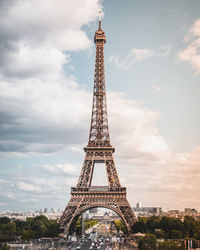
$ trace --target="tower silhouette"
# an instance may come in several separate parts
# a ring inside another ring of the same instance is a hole
[[[71,198],[64,211],[59,221],[61,230],[63,230],[66,234],[70,234],[73,230],[76,221],[80,215],[90,208],[98,207],[102,207],[110,209],[117,213],[123,221],[129,233],[136,220],[135,216],[126,198],[126,187],[122,187],[118,176],[113,157],[114,149],[110,143],[109,129],[108,124],[106,98],[105,76],[104,65],[104,45],[106,42],[105,32],[101,29],[101,20],[99,20],[99,25],[98,29],[95,33],[94,42],[96,45],[96,55],[95,66],[94,83],[93,98],[91,122],[88,144],[84,149],[85,153],[85,157],[78,181],[77,186],[71,188]],[[108,180],[108,186],[91,186],[91,185],[95,163],[105,163]]]

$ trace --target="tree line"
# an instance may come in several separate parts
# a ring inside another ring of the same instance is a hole
[[[44,237],[58,237],[59,233],[59,225],[57,221],[58,220],[50,220],[46,217],[42,215],[33,218],[29,218],[28,217],[26,221],[16,220],[11,220],[7,217],[1,217],[0,220],[0,242],[11,241],[16,239],[20,237],[23,240],[38,239]],[[75,230],[76,234],[81,235],[82,229],[82,220],[80,217],[76,222],[74,232]],[[84,229],[86,230],[98,223],[98,221],[96,220],[85,220],[84,223]]]
[[[167,217],[165,216],[161,217],[155,216],[146,218],[144,217],[139,218],[137,223],[133,227],[132,229],[134,233],[141,232],[147,234],[139,242],[139,249],[185,249],[187,241],[185,240],[192,239],[193,247],[197,247],[199,243],[200,239],[200,220],[197,220],[190,216],[185,216],[183,221],[178,218]],[[156,248],[157,244],[157,239],[164,239],[165,241],[159,244],[159,248]]]
[[[44,237],[57,237],[59,233],[59,225],[56,220],[50,220],[46,217],[42,215],[33,218],[29,218],[28,217],[26,221],[16,220],[11,220],[7,217],[1,217],[0,220],[0,242],[11,241],[16,239],[20,237],[23,240],[36,239]]]
[[[200,240],[200,220],[195,220],[193,217],[189,216],[185,216],[183,221],[178,218],[166,217],[167,216],[160,217],[156,216],[152,216],[152,217],[145,218],[143,217],[139,218],[137,223],[133,226],[133,232],[135,233],[139,232],[144,233],[150,233],[155,234],[157,238],[172,239],[194,238],[195,239]]]

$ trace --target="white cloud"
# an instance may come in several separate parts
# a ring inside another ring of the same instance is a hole
[[[42,169],[43,168],[47,171],[53,173],[57,173],[72,174],[77,174],[77,169],[74,165],[70,164],[55,164],[57,165],[52,166],[54,165],[42,165]]]
[[[102,8],[98,0],[88,0],[84,1],[78,0],[76,2],[70,1],[60,0],[58,5],[56,0],[49,1],[47,0],[24,1],[18,0],[14,1],[8,0],[8,4],[1,3],[3,9],[0,13],[1,22],[0,25],[0,49],[1,53],[0,64],[0,71],[2,75],[12,77],[40,77],[44,76],[49,77],[54,76],[61,71],[62,65],[67,62],[68,56],[62,52],[65,51],[75,51],[90,48],[91,42],[88,38],[85,32],[81,29],[83,25],[95,20],[98,14],[98,10]]]
[[[19,0],[15,1],[0,2],[0,16],[1,20],[0,27],[0,50],[1,54],[0,61],[1,124],[0,125],[1,143],[2,147],[0,153],[2,157],[30,157],[41,153],[47,155],[62,149],[63,150],[70,144],[73,138],[73,134],[77,127],[82,124],[88,109],[82,104],[87,102],[88,98],[88,93],[80,88],[73,77],[66,77],[63,71],[63,65],[70,61],[70,57],[65,51],[86,49],[90,47],[91,43],[82,27],[90,22],[95,20],[102,5],[98,0],[76,1],[76,2],[61,0],[58,5],[57,0],[47,1],[48,0],[24,1]],[[52,141],[51,135],[57,130],[57,134]],[[73,114],[71,111],[72,108],[71,103],[73,103]],[[61,143],[59,138],[63,138]],[[9,134],[12,130],[13,135]]]
[[[82,90],[74,80],[66,78],[68,80],[63,80],[58,83],[50,82],[44,80],[40,81],[35,81],[31,79],[11,84],[4,84],[2,88],[2,103],[1,108],[6,110],[9,118],[5,120],[9,126],[4,126],[4,134],[13,135],[17,132],[14,141],[10,140],[6,145],[6,137],[2,144],[7,146],[7,154],[12,148],[24,157],[24,153],[33,156],[33,152],[45,154],[49,152],[57,152],[64,149],[73,150],[77,151],[80,144],[87,141],[92,98],[92,94]],[[143,181],[144,172],[148,166],[157,170],[166,163],[171,156],[171,151],[169,146],[157,129],[156,123],[159,118],[160,114],[157,112],[144,107],[137,102],[127,98],[123,94],[110,92],[108,95],[108,103],[109,121],[111,136],[111,142],[116,148],[116,152],[115,156],[118,163],[116,166],[120,173],[120,177],[126,180],[125,184],[134,192],[131,187],[135,174],[134,169],[139,168],[141,172],[136,176],[138,180]],[[19,190],[31,191],[31,199],[37,192],[38,202],[60,195],[59,201],[63,199],[65,186],[72,186],[76,185],[80,168],[82,163],[77,167],[69,163],[63,164],[47,164],[39,166],[31,175],[32,179],[27,183],[25,173],[23,178],[17,181],[17,186]],[[40,178],[36,177],[38,172],[45,178]],[[48,178],[48,172],[54,178]],[[47,194],[47,197],[43,198],[42,194]],[[146,186],[151,185],[145,180]],[[129,171],[129,178],[125,175]],[[26,196],[23,198],[19,198],[26,201]],[[22,170],[28,170],[25,166]],[[82,149],[80,154],[84,155]],[[124,167],[128,170],[124,172]],[[129,164],[133,167],[128,168]],[[159,176],[163,175],[159,172]]]
[[[81,89],[73,79],[60,76],[57,81],[43,80],[35,79],[17,80],[10,82],[2,82],[0,87],[1,105],[0,110],[2,119],[1,120],[1,138],[2,150],[4,153],[9,152],[15,157],[19,153],[29,153],[29,154],[41,152],[45,154],[54,153],[58,150],[63,150],[69,145],[78,143],[80,144],[85,136],[83,132],[88,130],[88,119],[90,107],[89,104],[93,97],[86,91]],[[13,133],[16,135],[13,138]]]
[[[113,62],[117,67],[127,70],[133,65],[137,62],[145,60],[150,58],[154,56],[159,56],[164,57],[168,56],[171,50],[170,46],[168,45],[164,46],[161,46],[162,51],[160,52],[156,52],[145,48],[141,49],[132,49],[124,59],[120,59],[118,55],[114,55],[109,58],[109,62]]]
[[[25,1],[17,0],[15,1],[9,1],[8,0],[9,4],[5,6],[4,11],[1,12],[1,22],[0,29],[3,35],[8,39],[15,39],[20,40],[21,38],[25,39],[31,43],[40,43],[44,41],[48,41],[57,37],[59,41],[56,45],[60,50],[59,44],[61,39],[66,39],[66,36],[60,35],[62,31],[64,35],[68,31],[72,31],[71,35],[73,36],[73,32],[79,31],[83,24],[87,24],[95,19],[98,15],[98,11],[101,7],[99,1],[89,0],[84,1],[78,0],[75,2],[67,0],[60,0],[58,5],[56,0],[49,1],[45,0]],[[75,39],[79,38],[80,47],[83,42],[83,47],[85,44],[80,37],[75,34]],[[68,50],[67,43],[66,47],[61,49]]]
[[[81,26],[95,19],[100,7],[98,1],[87,0],[83,5],[81,0],[79,6],[69,1],[61,1],[60,5],[54,0],[49,4],[46,0],[39,4],[41,9],[37,9],[39,0],[26,2],[22,1],[11,2],[2,14],[2,21],[0,31],[5,39],[11,41],[11,47],[4,55],[4,62],[2,66],[2,74],[16,77],[7,79],[2,78],[0,88],[2,120],[1,124],[2,142],[3,147],[1,155],[16,157],[28,157],[42,153],[46,155],[72,148],[76,148],[87,140],[91,102],[92,98],[91,94],[81,88],[73,78],[65,76],[62,71],[63,64],[70,60],[61,50],[75,50],[84,49],[89,46],[85,33],[81,30]],[[111,104],[111,125],[115,135],[121,135],[113,142],[120,147],[121,157],[126,158],[128,154],[133,161],[143,156],[145,162],[149,159],[157,162],[161,155],[161,151],[169,149],[163,137],[158,134],[155,123],[159,116],[158,113],[143,107],[117,93],[111,93]],[[128,68],[137,61],[141,61],[149,58],[156,54],[153,50],[143,49],[132,49],[121,67]],[[50,166],[48,170],[68,172],[71,167],[58,165]],[[122,117],[126,124],[126,131],[122,122]],[[165,46],[163,54],[167,51]],[[10,65],[10,61],[15,62]],[[120,106],[122,109],[115,108]]]
[[[153,56],[154,52],[148,49],[144,49],[146,48],[142,49],[132,49],[128,55],[128,58],[133,58],[133,63],[137,61],[140,61]]]
[[[174,192],[173,189],[173,185],[176,186],[176,196],[178,197],[178,201],[175,202],[177,203],[179,202],[186,207],[190,204],[190,206],[200,208],[199,193],[200,185],[199,181],[200,175],[200,146],[194,147],[191,151],[174,155],[174,157],[172,161],[172,168],[171,172],[172,173],[168,172],[168,185],[172,193]],[[175,201],[175,196],[174,199]]]
[[[69,178],[66,179],[66,184],[71,187],[77,186],[76,185],[78,181],[78,178],[76,177],[71,178],[73,177]]]
[[[93,20],[98,15],[98,11],[100,7],[98,1],[88,0],[84,3],[80,0],[77,0],[75,4],[73,1],[60,0],[59,4],[54,0],[50,2],[47,0],[39,1],[41,0],[37,0],[33,1],[15,1],[15,5],[13,7],[9,6],[9,17],[13,17],[10,22],[16,26],[11,28],[14,28],[20,24],[24,26],[28,31],[31,25],[31,30],[38,30],[42,32],[47,29],[56,30],[60,27],[67,27],[80,28],[83,23],[87,23]],[[37,7],[40,6],[40,8]]]
[[[68,29],[61,32],[57,32],[57,33],[50,36],[48,40],[49,40],[51,44],[63,51],[65,50],[70,51],[75,51],[79,50],[88,49],[92,44],[91,42],[86,35],[84,31],[80,30]]]
[[[54,154],[59,151],[62,152],[68,149],[75,149],[77,152],[77,147],[86,142],[89,130],[90,109],[93,95],[79,88],[76,82],[70,79],[62,80],[58,83],[48,81],[29,79],[29,81],[22,81],[11,84],[5,83],[2,84],[1,99],[1,114],[7,113],[7,117],[2,121],[1,130],[5,138],[2,142],[4,154],[10,152],[10,156],[16,155],[23,156],[32,156],[39,153],[48,154]],[[108,100],[109,118],[112,132],[111,140],[113,140],[115,146],[119,147],[120,157],[125,158],[129,157],[129,160],[151,162],[162,160],[165,153],[170,150],[164,138],[159,133],[156,127],[156,122],[159,117],[159,113],[146,108],[118,93],[109,93]],[[68,172],[68,166],[58,166],[49,166],[49,169],[57,170],[63,167],[63,171]],[[12,140],[15,133],[15,140]],[[71,108],[73,106],[73,113]]]
[[[4,184],[3,185],[7,184],[11,184],[12,183],[8,180],[0,179],[0,184]]]
[[[26,203],[30,204],[28,203],[37,203],[40,201],[36,198],[25,198],[27,199],[22,199],[21,202],[26,204]]]
[[[200,152],[200,147],[196,147],[189,152],[177,154],[172,154],[171,157],[168,157],[168,161],[157,164],[152,164],[150,168],[148,166],[142,165],[138,166],[137,164],[127,165],[118,166],[119,174],[124,178],[121,178],[122,184],[128,187],[128,193],[133,195],[128,198],[132,204],[138,200],[142,201],[144,206],[161,206],[166,209],[168,207],[176,209],[182,209],[189,206],[194,208],[200,209],[199,193],[200,185],[199,181],[200,175],[200,167],[199,160]]]
[[[108,100],[108,107],[110,108],[109,112],[111,129],[111,140],[117,148],[117,152],[118,157],[124,161],[134,164],[140,164],[145,165],[154,164],[165,161],[170,156],[171,152],[170,148],[166,141],[159,133],[157,129],[156,123],[159,117],[159,113],[151,110],[143,106],[132,100],[127,99],[123,94],[115,93],[109,93]]]
[[[62,65],[68,62],[69,57],[57,49],[51,46],[40,46],[32,47],[28,44],[21,42],[17,44],[17,49],[13,51],[8,51],[4,56],[4,62],[2,66],[1,70],[5,75],[23,77],[23,78],[28,77],[40,76],[40,78],[44,77],[48,79],[50,78],[57,77],[62,71]]]
[[[200,35],[200,19],[199,19],[197,20],[196,20],[193,26],[190,30],[191,35],[194,37],[199,37]]]
[[[17,182],[17,188],[24,191],[41,192],[41,190],[42,190],[39,186],[24,182],[20,181],[21,182]]]
[[[14,183],[9,179],[0,179],[0,186],[2,190],[6,191],[11,188],[11,189],[14,188]],[[8,196],[6,194],[5,192],[5,196]]]
[[[86,49],[90,47],[91,43],[86,34],[81,28],[84,25],[95,20],[101,7],[98,0],[76,1],[76,2],[61,0],[59,5],[56,0],[49,1],[45,0],[27,1],[16,0],[18,1],[7,0],[9,1],[0,3],[2,11],[0,13],[1,22],[0,25],[0,50],[1,54],[0,61],[1,125],[1,129],[0,133],[3,147],[0,153],[2,157],[29,157],[42,153],[47,155],[54,152],[59,149],[63,149],[70,143],[69,134],[72,137],[73,132],[67,131],[70,126],[73,131],[85,116],[84,106],[80,103],[83,99],[88,100],[88,93],[80,89],[75,80],[71,77],[65,77],[62,66],[70,61],[70,57],[65,51]],[[50,140],[46,141],[47,137],[45,134],[49,134],[49,138],[56,126],[58,135],[54,138],[57,142]],[[68,122],[69,116],[69,111],[71,115],[71,103],[74,103],[73,108],[73,115],[70,116],[70,122]],[[63,137],[63,142],[59,143],[59,138]],[[46,137],[46,140],[40,140],[42,136]],[[30,133],[38,135],[29,137]],[[10,135],[11,130],[16,136]]]
[[[189,34],[185,40],[189,43],[186,48],[179,52],[178,55],[179,60],[185,62],[189,64],[195,72],[196,75],[200,74],[200,52],[199,54],[200,48],[200,31],[199,33],[200,27],[200,20],[197,20],[194,24],[192,28],[190,29]]]
[[[119,68],[123,68],[123,69],[127,70],[134,64],[138,61],[141,61],[149,58],[153,56],[154,54],[154,52],[150,50],[143,48],[145,49],[133,49],[128,53],[127,57],[123,60],[119,59],[119,57],[114,55],[109,58],[109,62],[114,62]]]
[[[4,198],[4,199],[8,199],[6,198],[11,199],[15,196],[14,195],[13,192],[8,191],[4,189],[5,192],[2,192],[1,190],[1,195],[0,196]],[[2,183],[1,181],[0,184]],[[4,187],[5,189],[5,186]],[[2,190],[3,190],[3,189],[2,188]]]

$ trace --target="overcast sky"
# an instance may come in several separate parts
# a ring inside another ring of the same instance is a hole
[[[89,130],[92,100],[95,48],[93,41],[94,33],[98,26],[98,9],[103,11],[102,26],[106,34],[105,59],[107,96],[111,143],[117,151],[114,155],[117,169],[122,185],[128,187],[128,199],[133,207],[137,201],[141,201],[143,206],[160,206],[165,209],[172,208],[182,209],[186,207],[193,207],[200,210],[200,135],[199,131],[200,121],[200,0],[174,0],[163,1],[155,0],[111,0],[107,1],[89,0],[59,0],[0,0],[0,175],[0,210],[33,210],[46,207],[64,208],[70,197],[70,187],[76,185],[84,157],[83,147],[87,144]],[[103,173],[100,179],[94,176],[96,184],[103,182]]]

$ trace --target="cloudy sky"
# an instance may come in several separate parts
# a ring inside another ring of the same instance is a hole
[[[152,0],[111,0],[107,1],[89,0],[50,0],[0,0],[0,168],[0,210],[33,210],[46,207],[64,208],[70,197],[70,187],[76,184],[84,157],[83,147],[87,145],[91,112],[95,49],[93,38],[98,22],[98,9],[103,11],[102,27],[106,33],[105,60],[108,108],[111,142],[116,149],[115,162],[122,185],[128,186],[128,198],[133,207],[137,201],[141,201],[143,206],[160,206],[164,208],[178,208],[193,207],[200,210],[200,135],[199,131],[200,123],[200,4],[199,0],[170,0],[166,1]],[[94,177],[95,183],[103,181],[97,178],[97,173],[102,170],[97,166],[97,171]]]

